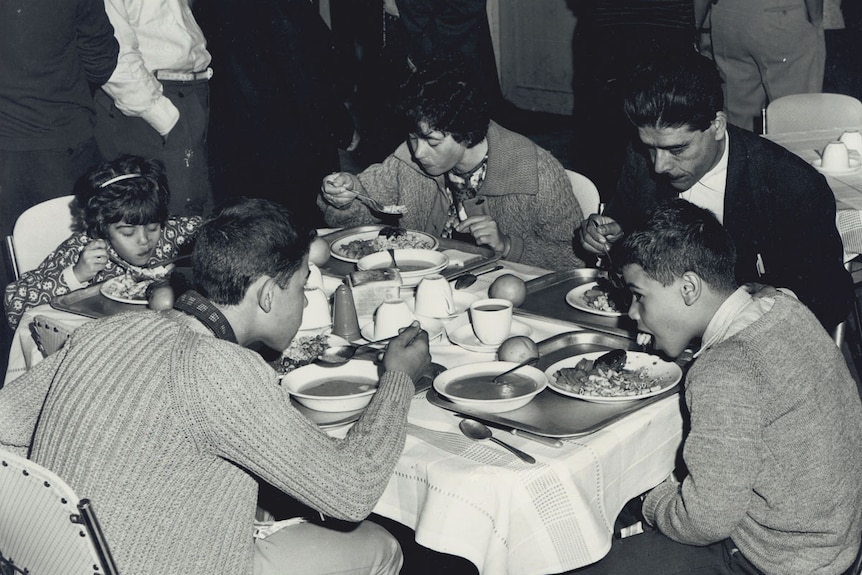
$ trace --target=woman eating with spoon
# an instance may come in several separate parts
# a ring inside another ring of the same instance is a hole
[[[401,227],[489,247],[506,259],[557,270],[584,267],[572,250],[572,239],[583,218],[563,168],[552,155],[529,140],[490,121],[487,103],[465,69],[453,62],[440,60],[414,73],[405,85],[401,108],[409,134],[407,140],[380,164],[372,165],[358,175],[341,172],[324,177],[319,203],[328,225],[347,227],[382,222],[390,224],[396,220]],[[401,214],[385,214],[361,196],[371,198],[383,206],[404,208]]]
[[[126,156],[98,165],[80,180],[72,206],[77,230],[57,247],[36,269],[24,273],[19,280],[6,286],[4,302],[7,318],[12,329],[16,327],[25,311],[38,305],[48,303],[54,297],[127,274],[142,278],[155,279],[158,274],[153,267],[175,258],[183,248],[189,248],[201,223],[201,217],[168,217],[169,193],[163,165],[158,161],[132,156]],[[167,269],[161,268],[161,276],[165,275]]]

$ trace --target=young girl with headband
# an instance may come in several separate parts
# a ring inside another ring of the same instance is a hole
[[[4,301],[8,322],[14,329],[27,309],[49,302],[54,297],[131,272],[146,275],[147,268],[176,257],[181,249],[186,252],[201,222],[201,217],[170,217],[168,213],[169,192],[163,166],[160,161],[131,156],[124,156],[95,167],[78,182],[72,208],[76,232],[58,246],[36,269],[23,273],[20,279],[6,286]]]

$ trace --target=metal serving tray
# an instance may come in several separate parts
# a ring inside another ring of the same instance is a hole
[[[494,426],[517,429],[544,436],[561,438],[583,436],[594,432],[647,405],[679,393],[679,386],[659,395],[629,402],[604,404],[590,402],[561,395],[547,388],[525,406],[508,412],[491,414],[455,404],[439,395],[433,388],[428,390],[426,397],[429,402],[442,408],[486,422]],[[537,367],[543,370],[559,360],[589,352],[613,349],[637,349],[637,344],[630,339],[606,333],[585,330],[560,334],[538,343],[540,358]]]
[[[479,256],[477,260],[461,266],[451,266],[440,273],[449,280],[464,273],[482,269],[491,266],[500,259],[499,255],[489,248],[446,238],[438,238],[439,244],[438,251],[452,249]],[[324,273],[341,278],[345,276],[356,269],[353,263],[340,260],[335,257],[331,257],[320,269]],[[331,245],[345,236],[368,231],[378,231],[388,226],[380,224],[348,228],[323,236]]]
[[[571,290],[581,285],[593,282],[606,273],[601,270],[590,268],[584,268],[552,273],[527,281],[527,300],[516,310],[517,314],[529,317],[536,316],[565,324],[572,324],[634,340],[638,332],[636,322],[627,316],[611,317],[594,314],[576,309],[566,302],[566,294]]]

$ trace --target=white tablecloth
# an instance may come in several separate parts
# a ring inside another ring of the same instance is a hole
[[[837,212],[836,223],[843,242],[846,262],[862,253],[862,168],[849,174],[839,175],[826,175],[826,179],[835,196]],[[783,146],[809,163],[819,158],[819,154],[829,141],[836,141],[846,129],[829,129],[766,135],[767,138]],[[850,126],[847,130],[862,130],[862,126]]]
[[[682,440],[682,425],[678,399],[673,397],[654,403],[589,436],[564,440],[562,448],[553,448],[496,429],[496,435],[536,457],[537,464],[526,464],[492,442],[475,442],[463,436],[457,428],[460,417],[433,405],[422,394],[414,398],[408,418],[409,427],[405,450],[375,511],[415,530],[417,542],[431,549],[464,557],[474,563],[484,575],[525,575],[558,573],[600,560],[610,548],[614,520],[625,502],[661,482],[673,469],[675,457]],[[42,358],[26,327],[34,313],[44,313],[71,330],[91,319],[41,305],[27,313],[15,335],[7,381],[23,373]],[[494,354],[470,352],[452,344],[445,337],[431,346],[432,360],[447,367],[494,359]],[[506,270],[482,276],[470,290],[483,296],[496,276],[511,271],[527,279],[542,275],[544,270],[508,263]],[[535,342],[572,329],[555,321],[516,317],[531,328]],[[449,321],[448,329],[467,321],[463,316]],[[345,427],[333,434],[347,433]]]

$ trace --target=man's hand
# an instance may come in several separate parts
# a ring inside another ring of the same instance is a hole
[[[97,273],[105,268],[108,261],[107,241],[101,240],[95,240],[86,245],[79,254],[78,259],[72,270],[77,280],[82,283],[88,283]]]
[[[410,376],[414,383],[426,372],[431,361],[429,350],[428,335],[415,320],[410,326],[406,328],[394,339],[389,342],[383,360],[384,367],[388,371],[401,371]]]
[[[597,214],[591,214],[588,218],[583,221],[580,230],[580,237],[583,248],[588,251],[595,254],[604,254],[610,249],[610,245],[620,239],[623,235],[622,228],[616,221],[609,217]]]
[[[351,204],[356,196],[354,190],[358,183],[353,175],[346,172],[336,172],[325,177],[322,183],[321,190],[324,200],[328,203],[338,208],[343,208]]]
[[[504,257],[508,254],[508,250],[510,246],[510,241],[508,237],[500,231],[497,222],[488,215],[477,215],[470,216],[456,225],[454,229],[460,233],[470,233],[478,245],[486,245]]]

